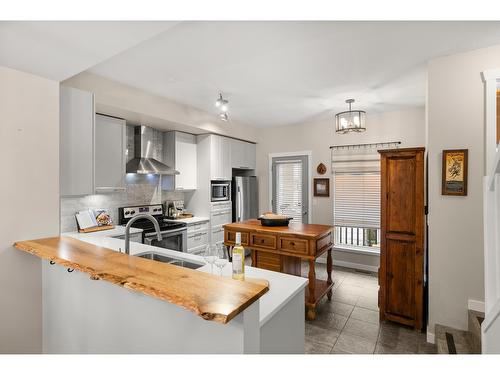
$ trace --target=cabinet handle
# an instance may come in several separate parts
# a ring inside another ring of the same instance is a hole
[[[295,244],[293,241],[291,242],[290,243],[291,246],[295,246]]]
[[[54,265],[55,263],[55,262],[51,260],[49,263],[51,264],[49,265]]]
[[[74,271],[75,270],[71,268],[67,268],[67,272],[70,273]]]

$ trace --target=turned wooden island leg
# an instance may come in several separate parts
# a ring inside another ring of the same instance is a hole
[[[332,276],[332,270],[333,266],[332,261],[332,251],[330,248],[327,252],[327,280],[328,284],[332,284],[333,283]],[[331,300],[333,292],[331,287],[327,293],[327,296],[328,300]]]
[[[232,262],[232,252],[233,246],[227,245],[226,246],[227,254],[229,262]]]
[[[309,301],[310,305],[308,305],[307,314],[307,318],[310,320],[314,320],[316,316],[315,301],[316,272],[315,271],[315,260],[313,259],[309,261],[309,271],[308,275],[309,285],[308,283]]]

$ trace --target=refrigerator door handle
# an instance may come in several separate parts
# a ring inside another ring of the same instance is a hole
[[[240,223],[241,219],[241,213],[243,206],[242,194],[240,190],[240,188],[238,185],[238,193],[239,205],[239,209],[237,215],[238,213],[238,220]]]

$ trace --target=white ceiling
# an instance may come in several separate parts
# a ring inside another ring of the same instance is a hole
[[[334,112],[346,109],[345,98],[355,98],[358,107],[369,112],[391,111],[407,107],[424,105],[426,85],[426,62],[432,58],[500,43],[500,22],[211,22],[184,22],[90,69],[94,73],[217,114],[214,102],[220,90],[229,100],[231,118],[258,127],[285,125],[333,116]]]
[[[214,102],[220,91],[230,101],[230,119],[254,126],[262,127],[293,124],[318,119],[331,118],[335,112],[346,109],[345,98],[356,98],[356,107],[372,113],[424,105],[426,85],[426,64],[429,59],[500,43],[500,22],[341,22],[337,21],[305,22],[224,21],[182,22],[94,22],[0,22],[0,64],[57,80],[63,80],[85,70],[194,107],[216,114]]]
[[[61,81],[81,72],[101,62],[173,26],[178,22],[109,22],[87,21],[35,22],[1,21],[0,26],[0,65],[27,72],[51,79]]]

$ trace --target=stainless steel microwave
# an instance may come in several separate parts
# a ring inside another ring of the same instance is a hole
[[[231,197],[230,198],[231,192],[231,181],[211,181],[211,201],[213,202],[226,201],[230,201]]]

